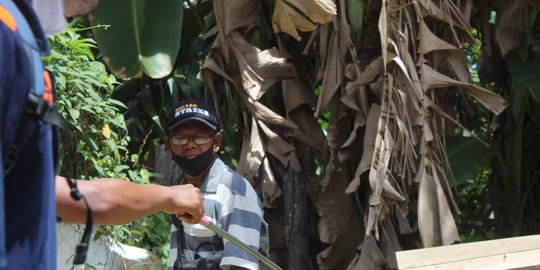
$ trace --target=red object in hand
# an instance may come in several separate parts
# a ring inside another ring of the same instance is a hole
[[[194,217],[192,215],[186,212],[182,212],[178,214],[178,217],[181,218],[188,220],[190,220]]]

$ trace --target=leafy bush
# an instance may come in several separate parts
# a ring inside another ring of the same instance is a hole
[[[137,183],[144,184],[149,183],[153,173],[139,165],[143,157],[138,154],[129,153],[127,146],[130,140],[122,112],[126,107],[120,102],[110,97],[114,87],[119,84],[113,75],[109,74],[103,63],[96,60],[93,51],[96,47],[95,41],[91,38],[84,37],[81,32],[70,26],[64,32],[53,37],[49,41],[52,50],[51,55],[44,58],[45,66],[55,75],[57,95],[57,107],[69,131],[60,133],[60,174],[79,179],[93,179],[103,177],[128,178]],[[119,226],[99,226],[97,236],[102,233],[110,234],[116,239],[124,243],[144,248],[161,257],[165,263],[168,256],[168,242],[170,223],[166,214],[161,213],[156,215],[140,219],[129,225]],[[74,21],[71,25],[81,22]]]

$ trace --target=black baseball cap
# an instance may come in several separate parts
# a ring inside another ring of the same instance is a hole
[[[180,102],[173,107],[170,113],[169,119],[167,123],[167,130],[170,132],[182,124],[186,122],[195,120],[203,123],[215,131],[218,129],[218,123],[216,115],[212,107],[198,100],[191,99],[187,99]]]

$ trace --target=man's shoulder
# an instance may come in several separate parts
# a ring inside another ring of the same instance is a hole
[[[222,171],[219,179],[213,179],[220,182],[217,184],[229,190],[236,195],[239,195],[248,197],[252,197],[255,192],[252,186],[248,180],[239,174],[230,167],[224,163],[219,158],[215,161],[222,163],[218,166],[221,166]]]

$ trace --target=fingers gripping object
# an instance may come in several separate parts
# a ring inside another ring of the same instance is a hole
[[[179,219],[191,220],[193,217],[192,215],[186,212],[181,212],[177,215]]]
[[[264,256],[260,254],[256,251],[252,249],[240,240],[229,233],[221,229],[210,221],[207,216],[203,216],[200,222],[200,224],[216,233],[219,236],[233,243],[245,251],[254,256],[260,261],[271,269],[274,270],[283,270],[280,267]]]

